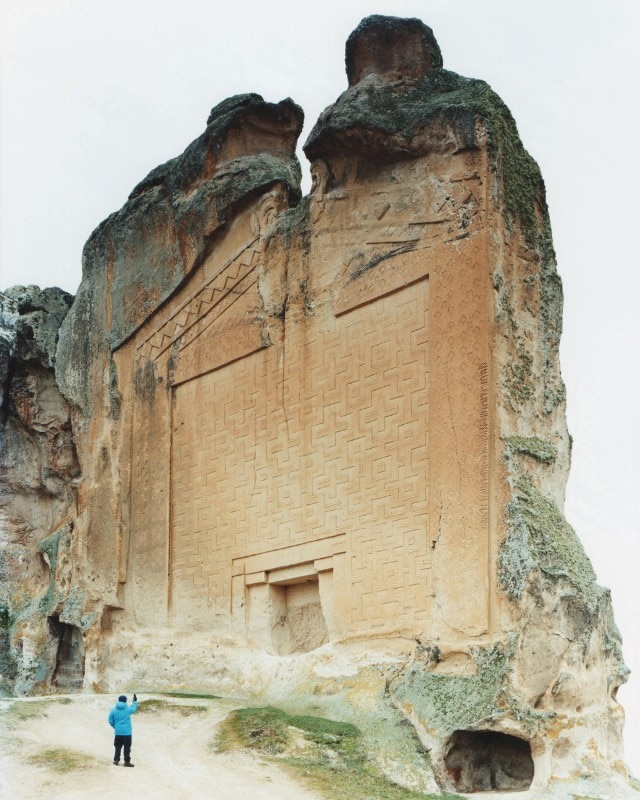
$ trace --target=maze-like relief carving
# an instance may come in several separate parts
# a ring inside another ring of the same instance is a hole
[[[489,518],[490,508],[489,473],[489,364],[486,274],[476,266],[483,263],[482,242],[476,242],[440,261],[438,271],[430,279],[430,286],[439,303],[434,302],[430,319],[432,342],[430,350],[432,391],[430,407],[430,448],[432,487],[430,518],[438,527],[433,539],[443,538],[439,544],[436,593],[443,608],[447,608],[458,629],[477,635],[487,629],[489,622],[487,566],[490,562]],[[460,592],[459,586],[465,586],[466,592]]]
[[[316,322],[316,327],[290,325],[284,347],[273,346],[175,388],[172,428],[172,527],[171,550],[172,593],[174,608],[193,606],[194,598],[229,598],[232,559],[345,533],[352,580],[352,623],[357,624],[408,624],[429,615],[430,566],[427,542],[427,492],[428,280],[424,280],[345,314]]]

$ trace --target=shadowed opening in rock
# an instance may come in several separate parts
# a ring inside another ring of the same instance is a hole
[[[85,661],[84,643],[82,633],[78,627],[60,621],[58,615],[48,617],[49,632],[57,641],[56,661],[51,683],[59,689],[74,691],[82,689],[84,679]]]
[[[490,731],[456,731],[451,737],[445,751],[445,766],[454,790],[467,793],[487,791],[524,791],[530,787],[534,774],[534,766],[529,742],[507,734]]]
[[[14,656],[11,651],[11,615],[9,611],[6,607],[0,606],[0,694],[3,690],[5,681],[15,679],[17,672],[16,665]]]
[[[270,587],[273,607],[276,613],[272,630],[272,637],[274,648],[279,655],[308,652],[319,647],[328,640],[328,631],[321,605],[318,580],[308,579],[302,582]]]

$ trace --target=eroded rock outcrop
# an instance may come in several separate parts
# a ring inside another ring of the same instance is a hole
[[[54,369],[59,328],[74,298],[62,290],[15,286],[0,295],[0,388],[2,423],[0,434],[0,656],[0,686],[28,692],[34,685],[55,682],[59,627],[52,634],[51,627],[57,625],[70,589],[69,576],[62,578],[62,566],[69,558],[58,551],[58,543],[63,539],[69,548],[74,509],[75,485],[79,477],[79,467],[71,428],[70,409],[55,380]]]
[[[511,113],[486,83],[446,71],[433,32],[419,21],[370,16],[347,40],[347,89],[317,122],[304,147],[314,179],[311,194],[301,200],[295,147],[303,115],[289,99],[273,105],[252,94],[231,98],[213,109],[205,132],[181,156],[156,169],[134,189],[126,205],[97,228],[84,249],[82,285],[61,329],[55,360],[56,382],[69,404],[77,456],[59,512],[41,527],[39,576],[58,653],[30,688],[73,680],[75,660],[84,659],[84,687],[195,688],[234,692],[315,708],[377,731],[371,755],[394,780],[422,791],[526,790],[561,797],[584,780],[597,780],[601,796],[626,797],[617,688],[627,678],[608,592],[597,586],[590,562],[562,512],[570,454],[558,353],[563,301],[540,172],[522,146]],[[404,735],[389,734],[401,718],[410,721],[429,755],[419,754]]]

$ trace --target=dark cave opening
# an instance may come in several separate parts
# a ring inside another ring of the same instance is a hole
[[[58,641],[55,666],[51,683],[59,689],[70,691],[77,691],[82,689],[84,680],[85,662],[84,642],[81,630],[77,627],[60,621],[59,617],[57,615],[48,617],[48,625],[50,634]]]
[[[467,793],[490,791],[525,791],[530,787],[534,774],[534,766],[529,742],[514,736],[492,731],[469,731],[459,730],[452,735],[445,751],[445,767],[452,781],[452,788],[457,791]]]

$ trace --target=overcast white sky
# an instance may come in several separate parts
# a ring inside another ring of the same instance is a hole
[[[640,153],[640,4],[634,0],[441,0],[419,1],[327,0],[322,3],[252,0],[218,3],[211,0],[0,0],[0,289],[16,284],[58,285],[75,294],[81,275],[81,249],[94,226],[124,203],[130,190],[151,168],[181,152],[204,128],[210,107],[232,94],[254,90],[272,102],[290,96],[306,110],[304,140],[319,113],[346,88],[343,42],[362,17],[374,12],[419,17],[433,28],[442,50],[446,69],[487,80],[511,108],[528,151],[539,161],[546,182],[559,266],[565,289],[565,325],[561,354],[568,395],[568,420],[574,439],[573,469],[568,486],[566,512],[593,560],[601,584],[612,588],[616,618],[624,636],[626,661],[635,673],[618,695],[627,712],[626,755],[635,773],[640,775],[640,543],[640,374],[638,350],[640,335],[638,250]]]

